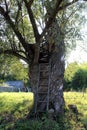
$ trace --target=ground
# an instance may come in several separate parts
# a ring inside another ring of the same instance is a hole
[[[49,130],[47,129],[54,130],[86,130],[87,128],[87,95],[86,93],[74,92],[65,92],[64,95],[66,104],[65,111],[64,115],[58,117],[54,116],[54,119],[49,119],[49,118],[45,112],[42,116],[42,117],[33,119],[35,118],[30,119],[29,117],[29,113],[32,108],[33,104],[33,93],[0,93],[0,130],[36,130]],[[76,105],[76,106],[78,110],[78,114],[73,112],[68,106],[70,104]]]

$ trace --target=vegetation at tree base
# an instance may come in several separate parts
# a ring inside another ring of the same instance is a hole
[[[47,113],[43,113],[43,116],[39,118],[33,119],[35,118],[27,118],[29,117],[29,113],[32,107],[33,103],[33,93],[1,93],[0,96],[0,130],[35,130],[49,130],[47,129],[54,130],[86,130],[87,128],[87,111],[85,111],[87,108],[87,95],[85,92],[84,94],[79,92],[80,93],[74,92],[65,92],[64,94],[66,105],[66,106],[65,110],[64,115],[55,117],[55,118],[53,121],[52,119],[48,117]],[[68,106],[69,104],[73,104],[77,106],[78,112],[78,116],[77,114],[72,112],[72,110],[70,110]]]
[[[87,87],[87,63],[77,64],[79,63],[73,62],[75,63],[70,63],[67,67],[65,71],[64,77],[65,83],[65,88],[63,88],[67,91],[71,90],[82,91],[86,91]]]

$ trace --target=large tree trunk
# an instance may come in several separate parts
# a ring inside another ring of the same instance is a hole
[[[63,90],[63,85],[64,71],[64,47],[62,43],[61,42],[60,46],[56,46],[56,50],[53,54],[51,58],[51,80],[50,89],[51,95],[50,93],[50,98],[52,105],[53,106],[56,113],[60,113],[63,112],[64,105]]]
[[[56,114],[63,112],[64,105],[63,90],[63,85],[64,69],[64,43],[60,43],[59,45],[56,45],[54,52],[51,54],[50,59],[50,69],[49,74],[50,72],[50,78],[49,93],[49,109],[52,109],[50,108],[54,109],[55,113],[58,113]],[[35,103],[36,105],[37,93],[38,82],[39,78],[38,80],[39,76],[39,64],[41,63],[39,63],[35,65],[32,65],[32,67],[30,67],[30,77],[32,89],[33,93],[34,91],[35,97]],[[39,108],[38,106],[37,111],[43,109],[43,111],[45,110],[46,112],[45,105],[42,103],[40,103]],[[43,67],[45,73],[46,70],[46,63],[43,63]],[[41,90],[42,92],[46,91],[45,88],[45,86],[43,86],[42,88],[41,86]],[[43,79],[39,82],[42,82],[42,84],[47,81]],[[44,77],[45,76],[48,74],[44,73]],[[36,107],[36,106],[37,105],[33,106]]]

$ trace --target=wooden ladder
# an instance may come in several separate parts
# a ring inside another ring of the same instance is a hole
[[[39,66],[39,70],[38,83],[37,90],[36,105],[35,110],[37,113],[40,112],[45,112],[49,110],[49,95],[50,81],[50,69],[51,71],[50,67],[51,69],[50,65],[51,67],[50,63],[51,62],[47,63],[40,63]],[[41,106],[43,106],[41,109],[40,105],[40,104],[44,104],[42,105]],[[40,108],[38,111],[38,106]]]

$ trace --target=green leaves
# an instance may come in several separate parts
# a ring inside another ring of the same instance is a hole
[[[86,90],[87,86],[87,63],[80,64],[80,65],[75,62],[70,64],[69,64],[65,71],[64,77],[65,83],[65,90],[72,90],[70,89],[77,90],[84,90],[82,89]]]
[[[21,80],[25,82],[26,83],[28,83],[28,79],[29,81],[28,76],[28,71],[27,67],[26,67],[21,63],[23,62],[21,62],[15,57],[12,58],[12,57],[5,56],[1,55],[0,60],[0,80],[5,80],[3,81],[10,80]]]

